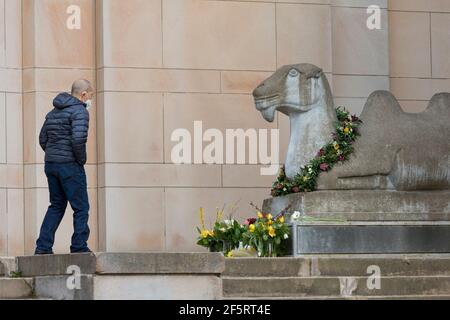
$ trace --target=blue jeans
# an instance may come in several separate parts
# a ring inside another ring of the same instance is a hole
[[[87,242],[90,232],[88,225],[89,213],[89,203],[87,189],[87,181],[85,171],[83,166],[75,162],[71,163],[55,163],[45,162],[45,173],[47,177],[50,195],[50,205],[46,214],[40,230],[40,235],[36,243],[36,253],[52,253],[56,231],[64,215],[68,202],[69,202],[74,212],[73,219],[74,232],[72,238],[70,249],[72,253],[89,252]]]

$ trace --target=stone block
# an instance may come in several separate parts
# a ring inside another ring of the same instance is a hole
[[[98,274],[221,274],[225,268],[225,264],[223,254],[219,253],[173,253],[162,252],[158,253],[101,253],[97,254],[97,268],[96,270]]]
[[[191,300],[213,300],[222,298],[222,281],[220,277],[214,276],[178,275],[130,275],[126,276],[96,276],[94,279],[94,299],[97,300]]]
[[[17,257],[18,269],[24,277],[50,276],[55,275],[66,275],[69,266],[78,266],[80,269],[82,274],[91,274],[95,273],[96,267],[96,258],[94,254],[64,254],[60,255],[52,255],[30,256]]]
[[[80,285],[79,289],[72,289],[68,286],[69,275],[65,276],[51,276],[35,277],[35,295],[40,298],[48,298],[56,300],[92,300],[94,295],[93,279],[93,275],[80,275]]]

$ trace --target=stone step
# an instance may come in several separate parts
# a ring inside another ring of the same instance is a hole
[[[382,277],[380,280],[380,289],[368,289],[368,277],[306,277],[302,278],[296,277],[223,277],[223,297],[285,297],[330,296],[365,296],[374,297],[383,296],[436,295],[450,295],[450,276],[416,276],[410,277],[398,276],[396,277]]]
[[[0,257],[0,277],[4,276],[9,277],[11,272],[13,272],[17,271],[17,263],[15,258],[13,257]]]
[[[225,259],[226,267],[223,276],[240,277],[299,277],[322,276],[358,276],[363,277],[373,273],[373,271],[367,269],[372,266],[378,266],[381,276],[450,276],[450,254],[427,254],[413,255],[415,254],[403,255],[392,254],[384,255],[381,254],[377,255],[320,255],[299,257],[261,258],[237,258]]]
[[[0,299],[17,299],[28,298],[32,297],[33,293],[33,278],[0,278]]]

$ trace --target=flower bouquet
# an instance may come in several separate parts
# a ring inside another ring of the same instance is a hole
[[[228,219],[224,220],[222,219],[223,215],[223,210],[217,210],[216,220],[212,229],[213,230],[206,229],[204,219],[204,209],[200,208],[201,229],[197,227],[197,231],[200,233],[196,244],[207,248],[212,252],[223,252],[227,257],[231,251],[239,247],[243,237],[243,235],[246,231],[246,227],[242,225],[230,215]]]
[[[250,218],[246,220],[247,229],[245,233],[243,234],[244,244],[253,247],[258,253],[258,257],[276,257],[282,255],[284,252],[286,241],[289,237],[290,233],[289,225],[285,221],[285,210],[276,216],[274,217],[270,214],[265,214],[252,204],[257,210],[257,218]]]

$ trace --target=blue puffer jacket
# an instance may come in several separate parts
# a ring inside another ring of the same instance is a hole
[[[45,162],[61,163],[76,162],[81,165],[85,164],[87,159],[86,146],[88,136],[89,122],[89,113],[86,108],[86,104],[68,93],[61,93],[54,99],[53,104],[55,108],[47,114],[45,122],[40,132],[39,141],[42,148],[45,152]]]

